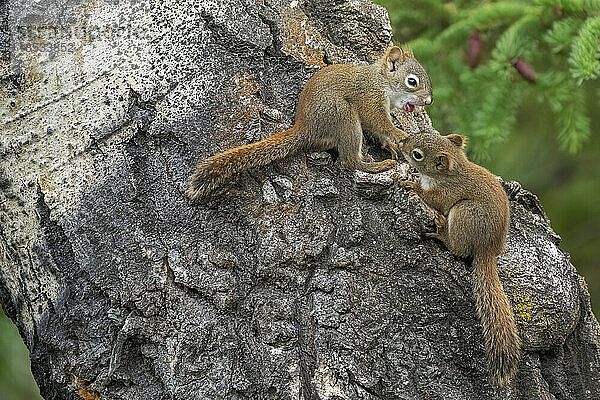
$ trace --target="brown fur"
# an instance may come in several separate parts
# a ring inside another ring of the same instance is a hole
[[[405,141],[402,151],[407,159],[421,174],[421,183],[403,182],[403,186],[410,187],[423,201],[441,214],[436,220],[437,232],[425,235],[441,240],[452,253],[460,257],[473,257],[473,292],[476,302],[477,312],[482,324],[489,369],[497,385],[504,386],[509,382],[517,371],[520,354],[520,344],[513,313],[498,276],[496,259],[499,254],[504,251],[509,224],[510,213],[507,195],[498,181],[488,170],[469,161],[463,151],[464,139],[461,135],[440,136],[433,134],[416,134]]]
[[[408,103],[416,106],[430,104],[432,100],[431,86],[426,72],[410,53],[393,46],[374,64],[360,66],[344,65],[331,65],[315,73],[308,81],[300,94],[294,127],[284,132],[278,133],[261,141],[232,149],[208,158],[199,163],[188,181],[188,195],[192,201],[199,201],[212,193],[234,174],[251,168],[265,165],[273,161],[303,150],[319,151],[337,148],[342,167],[376,173],[393,168],[397,163],[390,159],[379,162],[365,162],[362,156],[363,130],[381,143],[382,147],[388,149],[395,160],[402,141],[408,136],[405,132],[395,127],[390,119],[390,108],[403,106]],[[419,84],[415,89],[404,84],[409,73],[419,78]]]

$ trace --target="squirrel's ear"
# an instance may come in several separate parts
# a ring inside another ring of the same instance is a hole
[[[446,138],[450,140],[453,144],[461,149],[465,147],[466,141],[466,137],[458,134],[451,134],[446,136]]]
[[[436,155],[436,162],[435,166],[436,170],[441,171],[445,171],[452,170],[454,166],[453,161],[453,160],[450,154],[446,152],[438,152]]]
[[[389,72],[395,72],[399,65],[403,63],[405,59],[405,53],[401,48],[397,46],[393,46],[387,53],[386,57],[386,61],[387,67]]]

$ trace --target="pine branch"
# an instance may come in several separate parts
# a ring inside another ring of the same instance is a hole
[[[433,39],[429,39],[421,37],[408,43],[421,57],[428,58],[440,52],[454,47],[458,44],[462,44],[475,30],[487,30],[500,25],[509,24],[515,20],[529,16],[533,17],[541,15],[541,8],[529,6],[524,6],[520,3],[506,2],[497,3],[484,4],[468,11],[463,11],[457,12],[455,16],[458,21],[439,34]]]
[[[489,156],[489,150],[493,145],[502,141],[509,135],[516,121],[516,113],[522,98],[514,95],[515,90],[526,90],[525,86],[522,89],[518,83],[510,83],[506,81],[497,81],[493,84],[489,84],[481,88],[483,95],[483,99],[472,112],[473,114],[472,134],[474,138],[473,143],[476,147],[474,154],[475,160],[486,160]],[[492,76],[497,74],[492,73]]]
[[[570,55],[568,61],[571,68],[571,74],[580,82],[584,80],[595,79],[600,75],[599,48],[600,34],[600,17],[594,17],[587,20],[581,28],[578,36],[573,41]]]
[[[465,41],[470,36],[474,30],[484,30],[511,22],[525,15],[537,15],[541,12],[540,8],[533,6],[525,6],[521,3],[505,2],[484,4],[474,9],[458,13],[457,16],[458,21],[442,32],[436,40],[438,46],[447,46]]]
[[[571,11],[578,11],[576,12],[585,11],[600,11],[600,0],[535,0],[534,3],[540,5],[557,7],[564,10]]]
[[[564,104],[561,112],[557,114],[557,122],[560,127],[558,138],[561,148],[571,153],[579,151],[584,142],[590,137],[590,123],[589,119],[585,114],[585,93],[581,87],[571,87],[571,98]]]
[[[549,44],[553,52],[557,53],[570,46],[574,35],[578,32],[582,25],[583,21],[577,18],[570,17],[555,22],[550,30],[544,36],[544,41]]]
[[[529,59],[536,44],[531,39],[535,31],[541,29],[541,24],[539,15],[525,15],[520,19],[509,27],[500,37],[496,43],[496,47],[493,53],[493,58],[500,61],[505,61],[512,62],[512,58],[519,57]]]
[[[572,85],[565,84],[570,78],[567,73],[560,71],[552,71],[544,73],[538,75],[537,86],[540,88],[543,99],[554,113],[560,113],[563,108],[563,104],[567,104],[571,99],[571,93]]]

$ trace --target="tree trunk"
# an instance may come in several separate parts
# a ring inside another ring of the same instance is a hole
[[[584,399],[600,399],[599,326],[591,311],[587,287],[562,250],[536,197],[513,182],[505,185],[511,199],[512,219],[507,253],[499,258],[500,278],[513,307],[525,350],[516,382],[505,391],[493,388],[487,375],[481,328],[475,313],[470,280],[470,263],[453,256],[439,243],[420,234],[434,223],[432,215],[418,199],[410,198],[389,173],[375,175],[342,171],[331,153],[311,153],[290,158],[234,178],[228,192],[204,206],[191,206],[184,197],[185,182],[196,162],[219,151],[260,139],[291,126],[298,95],[311,73],[328,63],[370,63],[391,41],[391,27],[385,10],[365,0],[263,0],[141,1],[0,1],[0,118],[3,127],[0,142],[0,301],[30,349],[33,373],[46,399]],[[420,109],[415,115],[399,113],[396,120],[409,132],[432,129],[427,115]],[[375,159],[386,155],[371,147]]]

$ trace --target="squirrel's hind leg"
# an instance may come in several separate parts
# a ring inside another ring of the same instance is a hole
[[[490,230],[492,229],[484,219],[478,217],[478,215],[485,215],[485,211],[480,203],[470,200],[463,200],[452,207],[448,214],[448,242],[447,246],[454,255],[464,258],[467,258],[473,255],[474,249],[490,246],[491,236]],[[471,233],[467,236],[465,232]]]
[[[431,238],[437,239],[444,243],[446,247],[450,248],[450,241],[448,231],[448,223],[446,217],[436,211],[434,222],[436,227],[436,232],[428,232],[424,233],[424,236]]]
[[[351,118],[341,126],[339,127],[341,132],[337,147],[342,167],[348,169],[355,169],[371,173],[379,173],[394,168],[397,164],[396,160],[388,159],[378,162],[367,162],[363,160],[362,150],[363,142],[363,134],[358,116],[354,112]]]

